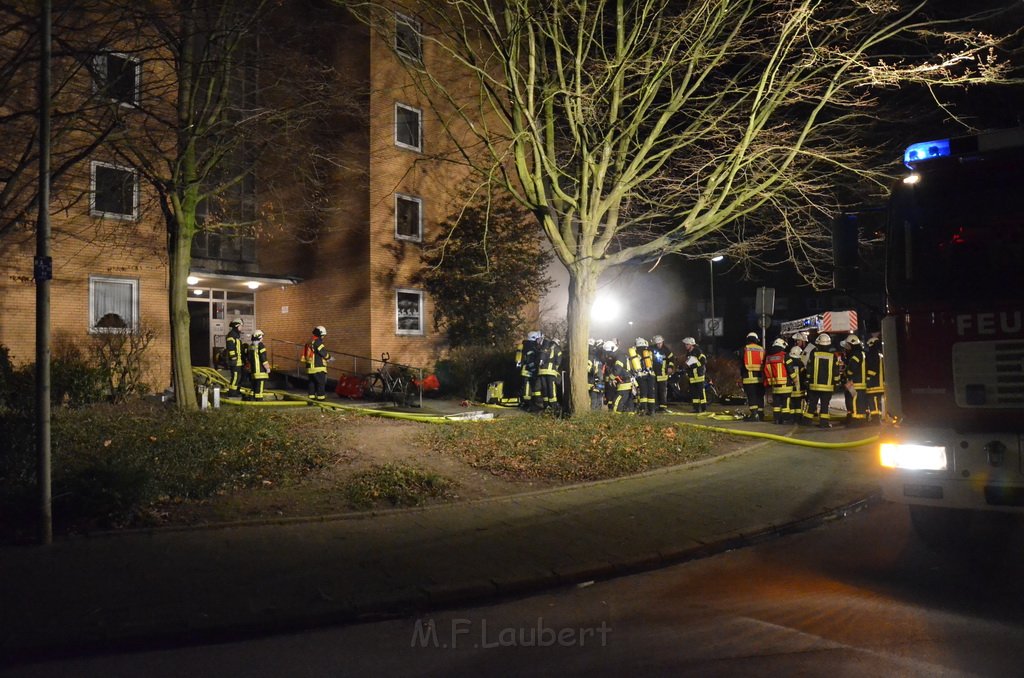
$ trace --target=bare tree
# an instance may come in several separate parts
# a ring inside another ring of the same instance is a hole
[[[120,156],[133,166],[156,191],[166,226],[170,275],[169,304],[173,379],[178,407],[196,408],[190,357],[187,287],[193,240],[200,229],[253,232],[264,217],[255,194],[255,179],[264,149],[275,147],[278,161],[288,148],[294,150],[304,131],[336,112],[336,101],[352,94],[343,88],[329,89],[327,83],[338,80],[327,65],[314,59],[293,59],[301,49],[302,32],[285,16],[277,17],[281,4],[267,0],[141,0],[122,10],[122,21],[135,24],[139,35],[138,48],[154,74],[139,98],[137,120],[109,138]],[[313,191],[327,154],[322,149],[297,166],[306,186],[294,193],[302,197]]]
[[[573,412],[588,409],[585,375],[590,310],[599,276],[611,267],[696,250],[714,233],[726,238],[735,254],[754,258],[766,245],[784,240],[805,276],[813,280],[825,255],[814,215],[837,203],[831,187],[840,173],[881,187],[883,180],[870,163],[877,155],[863,144],[856,131],[873,120],[878,91],[911,83],[933,86],[988,82],[1005,76],[1005,67],[995,57],[1003,39],[923,14],[926,2],[906,3],[895,0],[544,0],[435,0],[420,3],[424,39],[437,58],[409,68],[469,165],[516,196],[537,218],[570,279],[567,315]],[[393,7],[363,4],[360,11],[379,30],[394,33]],[[940,41],[939,53],[925,48]]]

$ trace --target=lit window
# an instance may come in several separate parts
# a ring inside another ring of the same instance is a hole
[[[396,238],[405,240],[422,241],[422,201],[418,198],[404,195],[396,194]]]
[[[421,111],[396,102],[395,113],[396,128],[395,133],[395,144],[401,147],[421,151]]]
[[[422,62],[422,40],[420,23],[412,17],[396,13],[395,18],[396,25],[395,30],[395,50],[402,57],[418,62]]]
[[[138,177],[135,169],[93,161],[91,165],[90,213],[94,216],[119,219],[132,220],[138,216]]]
[[[399,289],[396,293],[396,333],[400,335],[423,335],[423,305],[424,297],[423,292],[415,290]]]
[[[139,59],[123,54],[110,52],[97,55],[93,58],[93,73],[95,90],[111,100],[128,105],[137,105],[139,101],[139,85],[141,66]]]
[[[124,333],[136,330],[138,326],[139,284],[137,279],[89,277],[89,330],[94,333]]]

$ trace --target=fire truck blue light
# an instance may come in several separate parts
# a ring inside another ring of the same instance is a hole
[[[942,139],[931,141],[921,142],[910,145],[906,150],[904,154],[904,163],[907,167],[914,168],[912,163],[942,157],[946,157],[950,155],[950,143],[948,139]]]

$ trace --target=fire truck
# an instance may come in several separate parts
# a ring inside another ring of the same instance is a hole
[[[885,261],[886,313],[882,323],[883,359],[886,412],[894,422],[883,429],[880,446],[884,499],[907,504],[915,530],[928,542],[948,542],[967,532],[982,512],[1024,513],[1024,128],[972,136],[915,143],[906,149],[903,160],[909,172],[892,190],[886,210]],[[834,237],[837,271],[851,264],[848,232],[837,226]]]
[[[849,310],[845,311],[828,311],[803,318],[782,322],[780,328],[780,334],[787,337],[799,332],[836,333],[846,335],[855,332],[858,328],[858,320],[856,311]]]

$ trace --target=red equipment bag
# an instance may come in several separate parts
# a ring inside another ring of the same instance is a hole
[[[353,376],[343,376],[338,379],[337,385],[335,391],[338,396],[353,399],[358,399],[363,397],[367,380],[363,377]]]
[[[435,391],[440,389],[440,384],[438,378],[433,373],[425,377],[422,382],[419,382],[413,378],[413,384],[421,388],[422,392],[427,393],[425,392]]]

